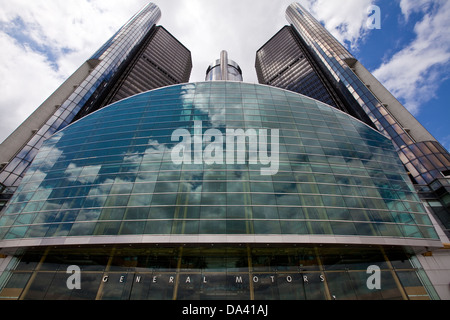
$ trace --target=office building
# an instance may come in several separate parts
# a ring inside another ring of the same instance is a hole
[[[303,96],[273,87],[226,81],[212,81],[171,86],[151,91],[122,100],[87,116],[57,133],[45,142],[0,221],[1,246],[10,264],[8,279],[0,296],[24,299],[53,299],[60,296],[69,299],[334,299],[429,299],[437,296],[417,262],[414,251],[443,246],[389,139],[367,125],[332,107]],[[367,286],[367,267],[379,265],[384,289],[372,291]],[[81,290],[71,290],[66,287],[67,267],[77,265],[81,270]],[[211,142],[227,141],[224,148]],[[246,153],[240,163],[239,151]]]
[[[220,59],[216,60],[215,62],[208,67],[205,80],[208,81],[214,81],[219,80],[228,81],[226,80],[233,81],[243,81],[242,71],[238,64],[234,61],[228,58],[228,51],[223,50],[220,55]]]
[[[383,133],[391,138],[411,178],[424,198],[428,199],[448,234],[449,226],[448,210],[450,202],[448,175],[450,168],[450,154],[375,78],[357,59],[353,56],[308,12],[297,2],[287,8],[287,18],[291,25],[283,28],[257,52],[256,65],[259,82],[304,94],[338,108],[352,115]]]
[[[45,140],[60,129],[90,113],[103,107],[108,104],[141,92],[173,84],[188,82],[192,67],[191,52],[187,49],[164,28],[156,25],[162,15],[159,9],[154,3],[149,3],[133,17],[90,58],[60,87],[19,127],[0,145],[0,205],[5,205],[15,191],[28,168]]]
[[[285,12],[290,25],[283,28],[257,52],[256,65],[259,82],[298,92],[332,105],[352,115],[390,137],[408,174],[425,205],[445,233],[443,241],[448,241],[450,226],[450,184],[449,180],[450,154],[366,68],[316,20],[313,16],[298,3],[292,3]],[[442,288],[448,285],[441,283]],[[331,97],[334,103],[329,102]]]
[[[322,69],[302,43],[302,41],[298,34],[292,26],[285,26],[265,44],[257,51],[256,60],[256,70],[259,83],[284,89],[299,93],[315,99],[337,108],[371,125],[370,120],[363,110],[358,105],[346,103],[340,92]]]
[[[375,128],[336,107],[298,93],[268,85],[245,83],[238,65],[223,51],[220,58],[208,68],[205,82],[176,84],[148,91],[120,100],[89,114],[55,133],[45,141],[0,219],[0,299],[47,300],[59,299],[114,300],[162,299],[167,300],[255,300],[270,299],[293,300],[345,300],[349,299],[424,300],[446,298],[421,264],[423,254],[429,256],[443,247],[441,229],[434,222],[419,196],[390,138]]]

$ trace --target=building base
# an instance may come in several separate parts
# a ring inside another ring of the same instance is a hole
[[[439,299],[413,252],[401,247],[324,245],[297,246],[293,245],[211,245],[145,245],[74,247],[50,247],[26,250],[16,257],[17,261],[11,269],[3,271],[3,285],[0,289],[0,300],[207,300],[424,300]]]

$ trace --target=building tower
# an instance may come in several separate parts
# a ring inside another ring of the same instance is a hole
[[[189,80],[192,64],[190,52],[161,26],[155,26],[161,16],[160,10],[154,3],[149,3],[136,14],[62,85],[19,127],[0,145],[0,208],[5,205],[16,189],[28,168],[45,140],[62,128],[88,114],[101,108],[110,103],[144,91],[168,85],[186,82]]]
[[[417,257],[443,246],[437,230],[406,172],[390,139],[372,127],[333,106],[294,92],[270,86],[229,80],[230,67],[239,70],[223,51],[216,71],[209,69],[212,81],[178,84],[147,91],[118,101],[87,115],[55,133],[44,142],[7,207],[0,216],[0,299],[99,299],[193,299],[197,300],[220,299],[242,300],[265,299],[299,300],[366,299],[439,299],[438,295]],[[80,287],[68,284],[69,270],[75,268],[81,270]],[[372,270],[380,271],[382,286],[368,286],[368,273]]]
[[[438,235],[401,164],[390,140],[366,124],[335,108],[308,97],[274,87],[234,81],[218,80],[169,86],[149,91],[119,101],[88,115],[56,133],[45,142],[0,219],[0,269],[0,298],[11,299],[233,299],[437,299],[437,295],[415,258],[416,254],[443,246]],[[367,286],[367,267],[377,264],[383,274],[383,288],[375,291]],[[90,271],[82,276],[81,291],[67,286],[67,269],[71,266]]]
[[[216,60],[214,63],[209,66],[206,72],[206,81],[220,81],[218,80],[227,81],[227,80],[234,81],[243,81],[242,71],[238,64],[232,60],[228,59],[228,54],[225,50],[220,53],[220,59]]]
[[[329,78],[302,43],[302,40],[292,26],[285,26],[265,44],[257,51],[256,60],[256,70],[259,83],[269,85],[303,94],[337,108],[373,126],[365,113],[358,105],[346,103],[346,101]]]
[[[450,171],[450,154],[408,111],[404,106],[371,75],[358,60],[354,57],[308,12],[297,2],[287,8],[287,17],[291,25],[283,28],[257,52],[256,66],[259,82],[304,94],[336,107],[358,118],[391,138],[407,171],[423,197],[433,203],[433,209],[449,236],[450,224],[449,212],[450,200],[448,175]],[[436,201],[441,203],[438,207]]]
[[[256,66],[259,82],[297,92],[322,101],[352,115],[390,137],[408,174],[425,205],[445,232],[444,241],[448,242],[450,231],[450,183],[449,178],[450,154],[367,69],[306,10],[299,3],[292,3],[285,12],[290,25],[283,28],[258,51],[256,57]]]

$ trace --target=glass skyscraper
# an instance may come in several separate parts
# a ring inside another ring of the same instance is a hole
[[[113,103],[88,114],[58,131],[44,142],[0,219],[0,299],[45,300],[61,299],[112,300],[162,299],[167,300],[252,300],[267,299],[298,300],[395,299],[399,300],[438,299],[443,297],[421,263],[421,257],[443,247],[440,228],[434,222],[419,196],[389,136],[339,108],[301,94],[269,85],[244,83],[239,66],[223,51],[219,60],[208,68],[205,82],[175,84],[137,94]],[[70,270],[80,270],[80,285],[70,282]],[[324,73],[312,80],[325,83]],[[336,101],[332,92],[327,89],[331,101]],[[119,80],[115,92],[123,89]]]
[[[317,99],[350,114],[383,133],[391,139],[407,172],[426,208],[435,219],[444,232],[443,241],[448,243],[450,232],[450,184],[449,180],[450,154],[364,66],[345,48],[306,10],[298,3],[292,3],[285,12],[290,25],[283,28],[257,52],[256,65],[259,82],[300,93]],[[447,284],[444,278],[449,276],[448,271],[443,271],[437,283],[446,297],[450,298]],[[432,272],[439,269],[438,264],[450,264],[450,260],[445,254],[441,262],[433,262]]]
[[[0,200],[7,201],[14,192],[37,153],[45,140],[60,129],[111,102],[148,90],[173,84],[188,82],[192,68],[192,64],[190,52],[162,27],[156,25],[161,16],[160,10],[154,3],[149,3],[137,13],[89,59],[14,132],[0,146]],[[0,202],[0,206],[6,203]]]
[[[322,65],[334,83],[336,88],[345,94],[351,100],[355,100],[368,116],[379,131],[390,136],[401,158],[412,177],[418,185],[428,185],[436,180],[440,180],[445,177],[447,172],[450,168],[450,155],[400,103],[391,97],[385,88],[377,82],[375,78],[335,39],[299,4],[292,4],[287,11],[287,18],[303,40],[307,48],[318,62]],[[433,157],[429,157],[432,153]]]
[[[293,3],[286,11],[287,18],[291,25],[283,28],[258,51],[256,61],[259,82],[304,94],[336,107],[352,115],[390,137],[401,159],[417,190],[438,219],[448,236],[450,235],[450,184],[448,180],[450,169],[450,154],[370,73],[356,58],[352,55],[308,12],[299,3]]]
[[[256,60],[256,70],[260,84],[269,85],[299,93],[318,100],[348,113],[372,126],[368,117],[360,107],[354,103],[347,103],[347,101],[327,75],[326,70],[322,71],[320,64],[314,59],[303,43],[301,38],[292,26],[285,26],[265,44],[257,51]]]
[[[158,298],[241,299],[262,298],[287,299],[374,298],[399,298],[430,297],[413,262],[406,264],[402,273],[397,273],[391,266],[413,255],[412,247],[439,247],[442,243],[399,160],[389,139],[363,123],[332,107],[300,95],[272,87],[235,82],[213,81],[172,86],[143,93],[108,106],[63,129],[45,142],[0,221],[0,244],[5,250],[28,247],[5,287],[5,295],[14,292],[22,299],[51,299],[58,295],[77,299],[82,292],[91,298],[118,299],[131,296],[137,299]],[[366,252],[371,262],[381,266],[390,284],[384,291],[370,292],[363,280],[368,265],[361,252]],[[83,284],[90,292],[69,291],[63,281],[68,267],[75,259],[83,270],[93,270]],[[341,277],[349,266],[358,272],[348,279],[349,292],[341,292]],[[122,275],[129,279],[126,286],[113,279]],[[211,150],[212,139],[226,143]],[[349,257],[348,263],[333,258],[343,255]],[[305,276],[310,284],[302,295]],[[87,251],[71,248],[78,245],[85,246]],[[243,162],[239,161],[239,151],[244,152]],[[269,168],[275,169],[269,174],[262,173]]]
[[[223,50],[220,55],[220,59],[217,60],[208,67],[206,74],[206,81],[224,80],[225,81],[229,80],[232,81],[243,81],[242,72],[241,68],[239,66],[235,61],[228,59],[228,55],[227,51]]]

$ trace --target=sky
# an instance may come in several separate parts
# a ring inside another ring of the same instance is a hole
[[[351,53],[365,65],[446,148],[450,150],[450,20],[450,0],[299,0]],[[146,4],[149,0],[0,0],[0,143],[22,122],[135,13]],[[245,82],[257,83],[255,64],[256,51],[286,24],[285,10],[295,0],[153,0],[162,10],[162,17],[158,24],[163,26],[191,51],[193,59],[191,82],[203,81],[207,67],[219,56],[221,50],[227,50],[230,58],[236,61],[242,68]],[[367,21],[376,16],[367,10],[373,4],[380,8],[380,29],[368,28]]]

